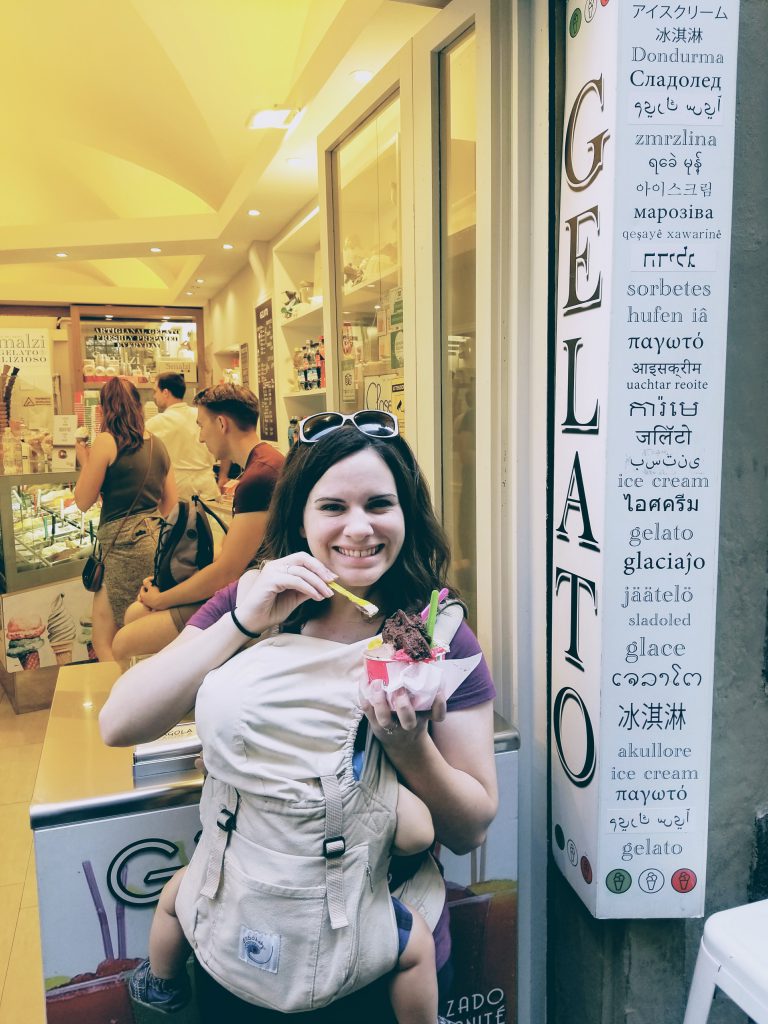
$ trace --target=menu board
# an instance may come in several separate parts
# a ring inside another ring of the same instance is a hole
[[[269,298],[255,308],[256,324],[258,394],[260,409],[260,434],[263,440],[278,442],[275,384],[272,302]]]
[[[568,6],[567,77],[559,249],[554,468],[551,690],[552,851],[559,868],[592,913],[600,918],[701,916],[704,912],[724,384],[729,272],[739,0],[695,4],[625,3],[614,0],[570,0]]]

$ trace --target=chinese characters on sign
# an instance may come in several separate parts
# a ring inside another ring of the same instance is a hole
[[[618,0],[571,0],[568,9],[568,50],[559,252],[554,474],[554,554],[552,587],[552,833],[554,860],[592,913],[600,918],[701,916],[704,908],[720,478],[732,191],[738,0],[715,3],[625,3]]]

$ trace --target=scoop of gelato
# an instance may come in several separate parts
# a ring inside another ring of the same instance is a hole
[[[20,639],[13,639],[9,641],[7,652],[7,656],[20,658],[33,652],[40,649],[43,645],[43,639],[39,636]]]
[[[381,636],[384,643],[391,644],[395,651],[402,651],[410,660],[417,661],[427,659],[431,657],[431,645],[425,623],[419,614],[411,614],[399,610],[386,620],[383,626]]]
[[[74,620],[64,605],[64,594],[60,593],[53,601],[49,612],[47,626],[49,643],[53,646],[65,643],[71,643],[75,640],[76,629]]]
[[[45,631],[45,627],[39,615],[20,615],[10,619],[9,620],[6,627],[6,638],[10,641],[16,639],[22,639],[38,637]]]

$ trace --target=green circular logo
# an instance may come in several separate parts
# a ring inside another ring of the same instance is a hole
[[[618,894],[622,894],[629,890],[632,884],[632,878],[629,872],[624,869],[618,868],[609,872],[606,878],[606,886],[611,893]]]
[[[582,14],[580,8],[576,8],[572,13],[569,24],[569,32],[571,37],[575,38],[579,31],[582,23]]]

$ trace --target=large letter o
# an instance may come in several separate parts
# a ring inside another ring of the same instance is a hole
[[[594,775],[596,767],[596,754],[594,734],[589,714],[583,700],[576,690],[570,687],[564,687],[558,693],[554,701],[553,714],[553,726],[555,741],[560,762],[567,776],[575,786],[583,788],[589,785]],[[567,762],[561,740],[561,725],[564,709],[569,701],[575,702],[580,710],[584,721],[586,746],[584,764],[578,772],[574,771]]]

